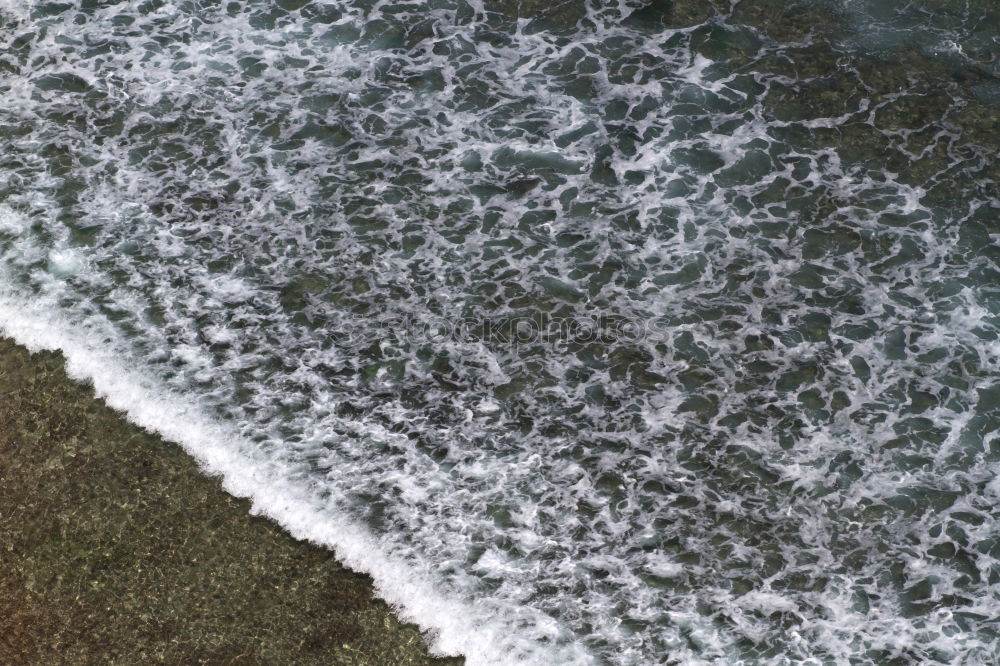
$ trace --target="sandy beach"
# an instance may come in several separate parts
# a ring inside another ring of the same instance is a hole
[[[295,540],[265,518],[250,516],[248,502],[229,496],[178,447],[131,424],[65,375],[61,355],[49,352],[34,354],[6,339],[0,342],[0,662],[8,664],[461,664],[462,660],[430,657],[417,627],[401,624],[386,604],[372,596],[371,579],[343,568],[329,551]]]

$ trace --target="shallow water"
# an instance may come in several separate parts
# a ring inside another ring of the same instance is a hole
[[[560,5],[544,11],[502,2],[157,2],[0,3],[4,105],[0,113],[0,323],[22,343],[64,349],[73,372],[141,424],[171,436],[298,536],[331,545],[348,563],[372,573],[384,596],[427,629],[440,652],[464,652],[470,663],[988,663],[998,658],[1000,453],[998,149],[1000,142],[1000,12],[991,3],[850,1]]]

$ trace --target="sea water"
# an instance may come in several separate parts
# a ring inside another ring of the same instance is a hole
[[[72,373],[137,422],[176,441],[294,535],[332,547],[347,564],[373,575],[379,593],[426,630],[433,649],[479,664],[986,664],[1000,660],[1000,245],[1000,10],[992,0],[872,0],[520,3],[504,0],[217,0],[3,0],[0,4],[0,322],[7,334],[32,347],[61,348]]]

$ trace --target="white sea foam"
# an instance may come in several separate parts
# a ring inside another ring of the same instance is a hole
[[[48,268],[50,273],[57,278],[65,278],[77,273],[83,268],[84,264],[83,258],[77,252],[70,248],[53,250],[49,254]]]
[[[0,208],[0,232],[18,236],[25,232],[30,228],[31,222],[30,217],[3,204]]]
[[[959,115],[972,101],[948,97],[910,77],[864,96],[811,93],[824,77],[797,78],[785,67],[815,45],[779,44],[723,19],[679,30],[625,16],[632,8],[596,2],[572,31],[460,3],[310,3],[295,12],[251,0],[218,7],[182,2],[100,8],[30,7],[0,31],[21,69],[1,82],[5,156],[0,223],[5,329],[26,344],[63,349],[72,371],[137,422],[180,442],[237,492],[298,536],[332,546],[352,566],[373,573],[382,595],[433,634],[438,651],[466,653],[471,663],[739,663],[978,659],[999,645],[984,619],[995,616],[995,378],[1000,369],[989,187],[981,151],[950,121],[921,145],[928,119],[896,108],[927,96]],[[840,51],[837,75],[865,77],[871,62]],[[25,56],[12,45],[28,33]]]

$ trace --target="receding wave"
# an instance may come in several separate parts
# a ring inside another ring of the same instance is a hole
[[[425,630],[437,652],[466,655],[469,664],[832,663],[989,663],[998,657],[1000,455],[1000,269],[997,9],[984,2],[888,2],[564,3],[536,10],[503,1],[151,1],[0,3],[0,91],[0,327],[26,345],[63,350],[71,373],[132,419],[176,442],[296,536],[333,548],[348,565],[373,574],[379,593]]]

